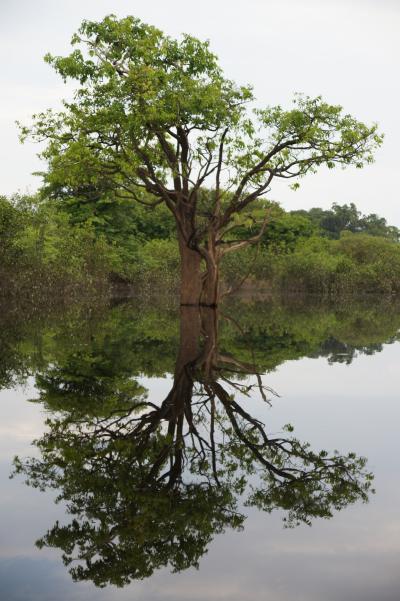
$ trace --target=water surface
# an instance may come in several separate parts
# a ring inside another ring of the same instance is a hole
[[[387,300],[323,304],[314,299],[306,302],[230,302],[218,312],[183,310],[129,301],[107,306],[64,307],[45,312],[4,308],[1,313],[0,356],[1,443],[0,598],[9,601],[102,599],[121,600],[223,599],[238,600],[398,600],[399,592],[398,554],[400,543],[398,457],[400,452],[398,393],[400,306]],[[9,481],[10,472],[20,471]]]

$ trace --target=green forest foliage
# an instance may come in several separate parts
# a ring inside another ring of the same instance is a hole
[[[2,293],[6,293],[10,290],[22,294],[24,290],[33,292],[37,288],[88,287],[105,281],[105,274],[110,272],[118,262],[119,256],[114,247],[108,243],[104,236],[98,233],[89,221],[79,224],[73,224],[66,213],[49,203],[40,201],[35,197],[16,195],[10,198],[0,197],[0,276],[3,282]]]
[[[308,210],[285,212],[279,205],[272,203],[270,207],[270,222],[258,248],[248,248],[235,256],[231,255],[225,258],[224,269],[225,279],[234,287],[236,282],[248,275],[253,282],[264,282],[273,290],[310,292],[332,294],[355,293],[398,293],[400,289],[400,229],[387,224],[386,220],[375,214],[362,215],[353,203],[346,205],[333,204],[330,210],[315,208]],[[252,234],[251,224],[247,229],[243,227],[242,236],[247,237]]]
[[[0,197],[0,271],[3,293],[25,290],[31,293],[36,288],[78,290],[108,285],[112,281],[155,288],[159,284],[171,291],[177,283],[179,274],[179,258],[173,217],[162,204],[151,210],[139,204],[114,199],[105,193],[100,197],[84,193],[64,198],[48,189],[47,195]],[[234,288],[247,275],[253,284],[260,282],[272,289],[333,294],[361,292],[376,293],[396,293],[400,291],[400,231],[375,214],[362,215],[353,203],[346,205],[333,204],[329,211],[319,208],[287,212],[276,203],[265,201],[262,210],[269,210],[270,220],[259,246],[227,255],[222,266],[225,283]],[[235,232],[235,238],[245,238],[254,234],[251,215]]]

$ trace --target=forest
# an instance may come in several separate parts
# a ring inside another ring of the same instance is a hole
[[[107,292],[114,288],[124,291],[151,290],[173,294],[179,287],[179,253],[174,219],[166,207],[161,204],[151,211],[139,204],[121,200],[106,195],[102,198],[76,195],[67,197],[47,191],[32,195],[0,196],[0,275],[2,282],[1,295],[37,298],[44,290],[74,294]],[[226,256],[222,263],[222,278],[224,291],[251,286],[277,293],[298,292],[332,295],[351,293],[373,293],[396,294],[400,291],[400,231],[377,214],[363,215],[354,204],[333,204],[330,209],[314,208],[307,210],[285,211],[278,203],[264,200],[262,210],[269,213],[269,222],[258,244]],[[249,219],[240,226],[240,236],[251,239],[254,223]]]

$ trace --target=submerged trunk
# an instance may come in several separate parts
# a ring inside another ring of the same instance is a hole
[[[219,269],[219,263],[217,259],[213,254],[206,262],[206,269],[202,279],[202,286],[201,305],[216,308],[219,302],[220,292]]]
[[[201,305],[214,308],[219,304],[220,290],[219,274],[220,258],[220,254],[217,245],[217,234],[214,228],[210,227],[208,234],[207,242],[204,251],[204,256],[206,265],[206,269],[203,275]]]
[[[189,246],[188,241],[193,238],[193,226],[189,218],[181,213],[178,223],[178,239],[181,265],[180,270],[181,279],[180,284],[180,304],[188,306],[197,306],[201,305],[211,307],[215,307],[218,305],[220,293],[219,270],[219,256],[216,244],[215,233],[210,234],[206,247],[201,250],[194,250]],[[203,259],[205,262],[205,270],[203,274],[201,268]]]
[[[200,300],[202,287],[201,270],[201,257],[198,252],[189,248],[183,236],[179,233],[179,246],[181,265],[180,299],[180,304],[183,305],[195,306],[200,304]]]

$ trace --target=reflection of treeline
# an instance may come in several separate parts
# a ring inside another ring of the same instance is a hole
[[[67,404],[70,398],[79,398],[79,389],[87,396],[88,390],[92,390],[93,403],[98,405],[102,393],[105,401],[118,394],[120,400],[130,395],[134,386],[131,379],[141,375],[158,376],[173,372],[179,336],[178,312],[171,308],[138,306],[137,301],[108,308],[103,307],[73,306],[66,311],[48,310],[16,313],[12,308],[2,307],[0,311],[0,387],[7,387],[16,382],[23,382],[34,373],[48,392],[47,398],[63,398]],[[330,362],[351,362],[357,354],[379,352],[383,344],[399,339],[400,319],[400,306],[393,302],[374,304],[351,303],[332,306],[325,304],[240,303],[232,300],[223,310],[220,320],[220,345],[221,351],[247,363],[255,363],[261,371],[272,370],[285,361],[308,357],[326,356]],[[64,382],[63,392],[52,388],[60,381]]]
[[[140,205],[104,196],[77,195],[70,198],[47,198],[16,195],[10,198],[0,197],[0,274],[3,292],[34,295],[45,287],[72,291],[104,286],[110,281],[173,287],[177,283],[179,260],[173,219],[163,205],[151,211]],[[391,293],[400,291],[400,259],[399,230],[387,224],[385,219],[375,214],[362,215],[353,204],[340,206],[334,204],[329,211],[317,208],[287,212],[274,203],[263,203],[269,206],[270,222],[258,247],[227,255],[223,267],[225,282],[234,286],[247,274],[252,281],[262,281],[271,288],[331,293],[372,292]],[[253,236],[254,220],[249,217],[236,230],[235,235],[244,238]]]
[[[387,299],[387,302],[350,302],[330,303],[289,298],[284,302],[233,303],[226,310],[227,314],[236,315],[235,323],[229,320],[223,321],[221,325],[221,346],[227,338],[227,350],[245,360],[255,360],[263,370],[273,369],[285,361],[299,359],[303,357],[327,357],[330,362],[350,362],[359,354],[371,354],[382,350],[382,345],[400,339],[400,305]]]

